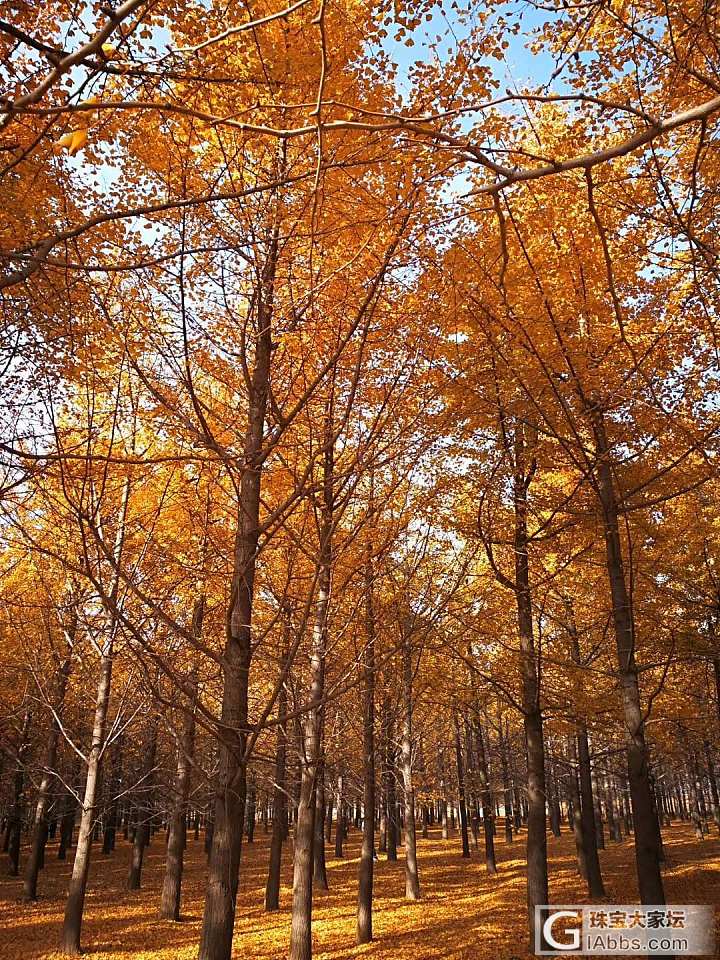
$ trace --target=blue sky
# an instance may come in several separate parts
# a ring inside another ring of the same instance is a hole
[[[552,74],[555,66],[552,56],[545,52],[532,53],[527,49],[528,35],[552,15],[536,10],[516,0],[504,5],[498,12],[506,15],[521,16],[521,32],[516,35],[506,31],[504,38],[509,44],[502,61],[489,58],[487,62],[503,90],[507,87],[536,87],[546,83]],[[399,64],[398,87],[402,94],[407,95],[411,93],[407,72],[414,62],[427,60],[435,56],[431,46],[439,34],[443,39],[439,47],[444,55],[456,52],[457,44],[468,37],[476,23],[476,17],[461,18],[448,0],[438,3],[431,21],[422,23],[413,33],[414,46],[410,48],[405,46],[404,40],[396,41],[390,34],[384,44],[385,51]],[[475,0],[472,6],[476,9],[485,9],[485,2]],[[553,92],[559,92],[559,82],[555,81],[552,86]]]

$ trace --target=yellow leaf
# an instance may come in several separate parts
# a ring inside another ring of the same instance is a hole
[[[84,147],[88,139],[88,134],[86,129],[79,129],[66,134],[58,140],[55,146],[56,153],[66,147],[70,155],[73,156]]]
[[[114,46],[106,41],[101,48],[102,52],[107,59],[111,59],[115,56],[117,52]]]

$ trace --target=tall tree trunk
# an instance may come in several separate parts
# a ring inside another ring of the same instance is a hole
[[[358,879],[357,942],[361,944],[371,942],[373,938],[372,926],[373,875],[374,861],[375,779],[375,754],[374,733],[375,711],[375,635],[374,590],[371,547],[368,543],[365,567],[365,619],[366,641],[362,669],[364,689],[363,744],[363,797],[364,813],[362,843]]]
[[[688,782],[690,787],[690,795],[692,800],[691,813],[691,820],[693,824],[696,839],[701,840],[704,838],[705,830],[705,826],[702,808],[702,790],[699,771],[694,751],[688,758],[687,765]]]
[[[61,951],[67,955],[79,955],[81,951],[81,928],[90,862],[90,855],[95,822],[96,807],[102,768],[102,761],[106,746],[106,729],[111,690],[115,639],[119,621],[118,616],[120,579],[119,572],[125,537],[125,530],[130,494],[131,481],[129,475],[124,484],[119,514],[114,551],[116,567],[110,597],[110,620],[107,640],[101,654],[90,748],[86,758],[86,777],[77,844],[66,904],[61,939]]]
[[[604,896],[604,889],[598,852],[598,833],[596,824],[591,765],[587,725],[584,719],[580,719],[576,725],[577,736],[573,744],[573,756],[577,756],[580,805],[581,832],[583,847],[584,878],[587,882],[589,896],[594,899]],[[582,658],[578,634],[571,599],[565,598],[567,621],[566,625],[570,642],[570,654],[573,664],[578,668],[582,667]],[[575,696],[579,700],[581,696],[580,684],[576,681]]]
[[[505,843],[512,843],[513,839],[513,807],[511,781],[510,782],[508,759],[508,739],[507,734],[503,730],[503,722],[501,717],[500,723],[499,736],[499,743],[502,773],[503,793],[504,821]]]
[[[254,833],[257,815],[257,786],[253,779],[250,784],[247,797],[245,823],[245,831],[247,842],[254,843]]]
[[[658,844],[659,828],[651,794],[649,762],[635,654],[634,624],[631,601],[626,582],[618,518],[619,514],[618,501],[612,471],[612,457],[607,441],[603,411],[597,406],[591,411],[596,451],[596,471],[598,491],[603,514],[606,549],[606,563],[611,592],[613,621],[616,639],[619,681],[622,693],[629,781],[634,827],[636,865],[641,904],[665,904],[665,896],[660,868],[661,856]]]
[[[521,658],[523,719],[527,756],[528,827],[527,846],[527,899],[529,942],[533,944],[535,906],[548,903],[548,889],[545,769],[543,722],[540,704],[540,691],[534,637],[529,565],[527,519],[528,513],[528,490],[535,468],[534,462],[528,465],[524,425],[518,422],[515,427],[513,501],[515,518],[515,590]]]
[[[444,757],[442,762],[441,791],[440,803],[441,807],[440,815],[441,825],[441,837],[444,841],[449,839],[448,810],[447,784],[445,776],[444,761]]]
[[[120,793],[122,778],[122,762],[123,738],[120,734],[115,740],[110,751],[111,757],[111,773],[108,786],[109,798],[109,806],[107,810],[107,819],[104,825],[103,834],[103,845],[102,850],[103,854],[109,854],[115,849],[119,804],[118,794]]]
[[[317,612],[313,633],[310,663],[310,690],[308,706],[305,717],[300,794],[295,838],[291,932],[289,960],[312,960],[312,902],[317,783],[321,759],[322,711],[328,615],[331,584],[333,513],[334,499],[333,454],[334,438],[330,403],[325,424],[325,444],[323,464],[323,499],[321,511]]]
[[[459,719],[456,711],[454,717],[456,763],[458,792],[458,800],[462,850],[462,858],[470,858],[470,853],[468,830],[468,824],[465,789],[465,777]]]
[[[335,856],[338,860],[343,858],[343,845],[345,834],[345,812],[344,787],[344,779],[342,765],[337,776],[337,799],[336,803],[337,809],[335,839]]]
[[[111,686],[113,659],[113,637],[111,636],[101,657],[91,744],[87,759],[87,769],[85,787],[81,810],[81,817],[75,855],[65,911],[61,945],[62,952],[67,955],[79,955],[82,919],[90,862],[90,855],[95,816],[96,793],[99,781],[100,769],[105,741],[107,716]]]
[[[555,837],[561,837],[561,813],[558,794],[555,772],[555,767],[552,756],[548,750],[548,762],[546,776],[546,780],[549,786],[548,793],[551,827],[552,832]]]
[[[159,918],[179,922],[180,914],[182,880],[186,842],[186,824],[191,770],[194,758],[195,734],[195,716],[198,687],[198,672],[193,668],[189,680],[189,700],[184,715],[182,729],[178,745],[173,807],[169,827],[166,856],[166,865],[159,907]],[[205,603],[205,597],[201,595],[195,603],[192,621],[192,633],[195,640],[201,637]]]
[[[315,889],[328,890],[328,883],[325,852],[325,817],[326,813],[325,790],[324,741],[324,722],[321,716],[320,755],[316,779],[315,801],[316,805],[315,818],[313,864],[313,881]]]
[[[34,820],[31,848],[24,879],[24,898],[33,901],[37,899],[37,885],[39,872],[44,862],[45,848],[48,837],[48,813],[51,785],[55,777],[60,730],[58,720],[62,712],[71,664],[69,655],[59,664],[56,682],[54,713],[50,721],[43,773],[39,788]]]
[[[265,896],[265,911],[279,910],[279,898],[282,852],[287,826],[286,767],[287,757],[287,681],[283,680],[280,685],[278,696],[278,721],[276,737],[275,770],[273,793],[273,821],[270,848],[270,855]],[[279,673],[281,678],[285,677],[289,653],[291,623],[289,610],[284,609],[283,648],[279,663]]]
[[[30,709],[26,708],[24,716],[17,756],[17,762],[14,783],[13,802],[8,822],[6,838],[10,864],[9,872],[10,876],[18,876],[23,815],[25,780],[25,760],[30,746],[29,735],[32,719]]]
[[[615,814],[615,809],[613,787],[611,780],[606,777],[604,781],[605,802],[607,814],[608,826],[611,840],[617,842],[622,841],[622,836],[619,830],[619,826]]]
[[[586,850],[586,843],[583,830],[582,808],[579,784],[579,771],[577,757],[577,738],[571,735],[568,739],[568,754],[570,761],[570,768],[568,780],[568,789],[571,806],[571,823],[575,842],[578,871],[581,877],[587,881],[588,877]],[[588,883],[588,891],[591,896],[590,887]]]
[[[128,876],[127,886],[129,890],[139,890],[141,886],[142,870],[145,850],[151,839],[151,826],[154,810],[153,798],[155,779],[155,769],[158,734],[158,725],[157,718],[152,718],[145,757],[141,788],[141,796],[137,804],[137,822]]]
[[[403,628],[403,688],[404,700],[403,727],[401,745],[402,770],[404,790],[406,898],[412,900],[420,899],[420,887],[417,858],[417,846],[415,812],[415,794],[413,778],[412,737],[413,699],[412,685],[413,681],[412,638],[409,629]]]
[[[485,863],[487,872],[491,874],[497,873],[497,869],[494,844],[494,830],[493,801],[490,789],[489,773],[482,726],[476,717],[475,726],[475,739],[479,770],[485,849]]]
[[[252,622],[254,583],[258,549],[262,467],[264,460],[263,440],[271,372],[273,299],[278,250],[279,224],[275,222],[257,293],[255,358],[249,388],[248,422],[244,446],[244,469],[241,475],[231,590],[223,662],[224,677],[219,734],[219,761],[214,808],[214,823],[199,955],[199,960],[230,960],[234,925],[242,843],[247,781],[248,693],[252,646]]]
[[[585,859],[587,871],[588,892],[591,898],[599,898],[605,895],[599,859],[591,769],[589,745],[586,723],[581,722],[578,726],[577,743],[581,804],[582,829],[585,852]]]
[[[385,745],[384,791],[386,799],[387,833],[387,860],[391,862],[397,861],[398,823],[396,792],[396,755],[394,739],[394,725],[387,700],[383,700],[383,721]]]
[[[334,800],[332,790],[328,791],[326,787],[325,792],[325,840],[329,845],[332,841],[333,809],[333,802]]]

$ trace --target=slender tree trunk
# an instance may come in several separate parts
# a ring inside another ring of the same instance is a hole
[[[332,791],[325,789],[325,840],[329,845],[332,841],[333,809],[333,799]]]
[[[568,782],[572,813],[571,819],[576,848],[576,855],[579,874],[584,880],[588,881],[588,873],[586,851],[586,842],[583,830],[582,807],[579,786],[579,771],[577,757],[577,741],[575,736],[569,736],[568,741],[568,754],[571,764]],[[588,893],[592,896],[590,885],[588,882]]]
[[[216,783],[212,840],[199,955],[199,960],[230,960],[234,925],[242,843],[247,781],[248,693],[252,646],[252,619],[254,584],[258,545],[262,466],[264,461],[263,440],[271,371],[273,298],[278,251],[279,225],[276,221],[257,291],[255,357],[249,388],[248,422],[244,448],[244,465],[240,485],[232,580],[223,663],[224,677],[219,736],[219,767]]]
[[[561,836],[561,814],[555,774],[555,767],[552,756],[548,754],[548,766],[546,779],[549,786],[548,795],[550,812],[551,828],[553,834],[556,838]]]
[[[508,747],[507,738],[503,731],[503,723],[501,718],[500,722],[499,743],[502,775],[503,789],[504,822],[505,840],[506,843],[512,843],[513,839],[513,808],[511,782],[509,777],[508,758]]]
[[[379,838],[378,847],[380,853],[387,853],[387,797],[385,793],[385,784],[386,780],[385,771],[385,753],[386,755],[384,740],[381,739],[379,746],[380,760],[380,790],[381,792],[379,806]],[[381,723],[381,732],[383,729],[384,719]]]
[[[441,807],[441,812],[440,816],[441,822],[441,836],[443,840],[449,840],[448,811],[447,785],[444,770],[444,759],[443,761],[443,774],[441,780],[441,797],[440,801]]]
[[[523,719],[527,756],[528,825],[527,848],[527,899],[529,942],[533,944],[535,906],[548,903],[548,889],[545,768],[543,722],[540,704],[540,691],[534,637],[529,565],[527,520],[528,510],[528,491],[535,467],[526,465],[525,427],[519,423],[515,426],[515,473],[513,487],[515,522],[515,586],[521,659]]]
[[[465,776],[459,720],[456,712],[454,717],[456,762],[458,791],[458,800],[462,850],[462,858],[469,858],[470,856],[465,788]]]
[[[692,799],[691,816],[696,839],[700,840],[704,839],[704,823],[701,800],[702,793],[699,781],[699,771],[694,753],[687,762],[688,781],[690,786],[690,794]]]
[[[383,716],[385,732],[385,791],[387,809],[386,813],[387,819],[387,860],[391,862],[397,861],[398,825],[396,793],[396,756],[394,740],[394,726],[387,701],[385,699],[383,709]]]
[[[119,803],[118,797],[122,776],[122,760],[123,738],[120,734],[113,743],[111,751],[111,774],[109,778],[109,806],[107,812],[107,819],[104,825],[102,853],[108,856],[115,848]]]
[[[618,678],[622,692],[630,792],[633,814],[636,864],[641,904],[665,904],[665,896],[660,868],[661,854],[658,845],[659,829],[651,795],[649,763],[635,654],[635,637],[632,607],[626,581],[618,519],[619,509],[612,469],[611,453],[607,442],[603,411],[597,407],[592,411],[597,460],[596,470],[598,490],[603,513],[607,569],[611,593],[618,662]]]
[[[58,860],[65,860],[67,855],[67,851],[72,845],[72,839],[74,827],[77,803],[75,795],[68,789],[65,795],[62,809],[63,811],[60,823],[60,838],[58,848]],[[80,758],[76,756],[74,763],[73,773],[70,783],[74,786],[79,779],[81,764]]]
[[[345,803],[343,791],[344,789],[344,776],[341,768],[337,778],[337,812],[335,838],[335,856],[338,860],[343,858],[343,844],[345,833]]]
[[[159,906],[159,915],[161,919],[180,921],[181,890],[186,842],[186,822],[191,769],[194,758],[195,734],[195,715],[198,686],[197,670],[192,670],[190,677],[189,687],[190,701],[185,712],[180,740],[178,745],[173,807],[169,827],[166,858],[166,866]],[[192,632],[196,640],[201,636],[205,599],[202,595],[196,602],[193,613]]]
[[[595,819],[589,745],[586,725],[582,721],[578,727],[578,733],[577,737],[581,800],[581,810],[587,874],[588,892],[591,898],[600,898],[605,894],[598,853],[598,842]]]
[[[142,793],[137,805],[137,814],[138,818],[132,852],[127,885],[129,890],[139,890],[141,886],[142,871],[145,850],[151,839],[151,826],[154,808],[153,799],[158,732],[157,719],[153,718],[150,730],[141,787]]]
[[[115,639],[118,626],[118,614],[120,577],[116,571],[110,596],[110,613],[109,634],[100,658],[99,671],[90,748],[86,760],[86,777],[77,844],[66,904],[61,939],[61,949],[64,954],[74,956],[81,952],[81,930],[97,804],[102,768],[102,761],[106,745],[106,728],[111,689]],[[124,484],[114,547],[114,557],[118,569],[121,563],[125,534],[125,527],[130,496],[131,481],[129,475]]]
[[[25,760],[30,746],[29,739],[29,733],[32,719],[29,707],[25,711],[17,755],[17,763],[14,781],[14,787],[13,802],[7,828],[6,839],[10,863],[9,876],[18,876],[23,815],[25,780]]]
[[[368,544],[365,568],[365,619],[366,641],[362,669],[364,686],[363,749],[363,799],[364,813],[362,843],[358,880],[357,941],[360,945],[373,940],[372,917],[374,854],[375,787],[375,754],[374,733],[375,711],[375,627],[372,557],[371,548]]]
[[[622,838],[618,832],[618,825],[616,820],[612,786],[608,779],[604,777],[604,785],[605,803],[607,814],[608,827],[610,835],[610,839],[615,842],[619,842]]]
[[[48,813],[51,785],[56,774],[57,755],[60,730],[57,718],[62,712],[71,664],[71,660],[68,656],[60,665],[58,669],[54,708],[55,712],[50,722],[43,775],[40,783],[34,821],[31,848],[24,879],[24,898],[33,901],[37,899],[37,885],[39,871],[44,863],[45,849],[48,837]]]
[[[113,659],[113,639],[112,635],[101,657],[91,744],[87,759],[87,771],[76,850],[66,904],[61,944],[62,952],[67,955],[79,955],[82,919],[90,862],[91,845],[95,818],[95,803],[106,732],[106,723],[111,686]]]
[[[485,847],[485,863],[487,872],[491,874],[497,873],[497,869],[494,844],[494,829],[493,800],[490,788],[489,772],[483,732],[480,722],[476,718],[475,727],[475,737],[479,771]]]
[[[592,775],[587,725],[583,719],[577,723],[577,736],[572,745],[573,755],[577,757],[580,798],[579,814],[581,819],[581,830],[583,849],[584,876],[587,882],[589,896],[594,899],[604,896],[604,889],[598,852],[598,833],[596,825],[594,799],[592,785]],[[570,641],[570,654],[573,664],[579,669],[582,665],[581,650],[571,600],[566,597],[567,628]],[[581,691],[576,683],[575,695],[579,700]]]
[[[415,794],[413,778],[412,741],[413,695],[412,688],[413,672],[411,636],[408,629],[404,629],[403,638],[403,683],[404,703],[403,726],[401,745],[402,771],[404,788],[405,838],[405,857],[406,899],[415,900],[420,899],[420,886],[418,869],[415,812]]]
[[[316,803],[314,841],[313,866],[313,880],[315,889],[328,890],[328,883],[325,853],[325,814],[326,816],[324,754],[323,731],[324,724],[321,716],[321,729],[320,758],[316,780],[315,803]]]
[[[246,806],[245,827],[246,838],[248,843],[254,843],[254,833],[257,815],[257,788],[254,780],[249,787]]]
[[[325,425],[325,443],[323,473],[323,498],[319,556],[317,612],[313,635],[310,663],[310,692],[308,709],[305,716],[301,782],[295,839],[291,930],[289,960],[312,960],[312,902],[316,805],[316,795],[321,759],[322,710],[328,614],[331,584],[333,513],[334,499],[333,454],[334,437],[330,404]]]
[[[278,721],[276,739],[275,770],[273,793],[273,821],[270,848],[270,856],[265,897],[265,910],[270,911],[279,910],[279,897],[281,870],[282,848],[286,834],[287,824],[286,770],[287,754],[287,683],[283,681],[280,686],[278,696]],[[291,623],[289,610],[286,609],[283,648],[279,664],[279,671],[281,678],[285,675],[289,653]]]

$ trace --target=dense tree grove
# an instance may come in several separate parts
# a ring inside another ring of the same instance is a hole
[[[632,843],[641,903],[664,904],[662,828],[689,821],[698,840],[720,831],[720,419],[718,305],[720,53],[717,5],[684,0],[462,3],[311,0],[228,5],[209,0],[126,0],[122,3],[3,3],[0,180],[1,415],[0,458],[0,811],[5,862],[27,901],[42,895],[45,858],[72,862],[58,950],[78,955],[92,858],[131,844],[128,886],[155,900],[160,918],[180,920],[186,837],[204,838],[208,862],[200,960],[230,960],[244,846],[268,835],[266,911],[281,907],[281,864],[292,862],[290,960],[311,960],[313,893],[327,887],[326,857],[342,858],[347,834],[362,836],[357,887],[357,943],[372,941],[374,860],[405,860],[405,898],[423,900],[423,840],[432,829],[499,877],[497,847],[513,843],[526,859],[529,937],[535,905],[554,902],[547,833],[572,832],[588,899],[603,897],[602,846]],[[149,844],[167,851],[163,886],[147,889],[142,863]]]

